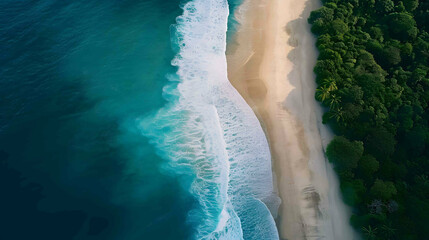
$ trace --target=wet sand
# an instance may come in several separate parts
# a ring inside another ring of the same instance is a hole
[[[241,24],[233,42],[229,43],[227,51],[228,69],[228,76],[231,82],[254,111],[260,120],[269,141],[273,162],[273,169],[277,179],[278,193],[282,200],[278,218],[276,219],[281,239],[352,239],[352,230],[348,224],[349,214],[338,194],[338,184],[331,167],[325,159],[324,150],[333,135],[321,122],[322,108],[314,99],[316,85],[313,70],[317,57],[314,36],[311,34],[307,19],[311,11],[321,6],[318,0],[246,0],[237,12],[236,17]]]

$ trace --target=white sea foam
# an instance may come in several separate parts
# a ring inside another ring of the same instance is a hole
[[[198,225],[196,239],[279,239],[274,221],[266,205],[271,204],[269,208],[276,210],[279,204],[278,196],[274,196],[269,147],[259,122],[250,108],[231,85],[227,78],[227,70],[225,53],[228,5],[226,0],[194,0],[185,4],[183,15],[177,18],[174,38],[180,49],[172,64],[178,67],[177,76],[175,76],[179,81],[177,88],[165,87],[165,95],[169,103],[154,116],[144,119],[140,123],[143,133],[149,137],[160,153],[168,162],[166,169],[175,174],[194,176],[189,191],[198,199],[200,206],[189,213],[188,222]]]

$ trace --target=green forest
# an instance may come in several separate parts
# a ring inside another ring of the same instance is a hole
[[[329,125],[337,136],[327,147],[326,154],[330,162],[332,162],[339,177],[343,200],[352,208],[353,214],[349,222],[364,239],[381,239],[420,240],[429,238],[429,108],[429,0],[324,0],[321,8],[312,12],[308,20],[317,39],[316,45],[320,54],[314,70],[318,87],[316,91],[316,99],[327,108],[322,121]]]

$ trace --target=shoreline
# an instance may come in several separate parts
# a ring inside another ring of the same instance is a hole
[[[324,156],[324,149],[332,137],[330,131],[321,123],[322,109],[314,98],[316,85],[313,70],[318,54],[315,45],[315,38],[311,33],[307,19],[311,11],[321,6],[318,0],[299,1],[295,0],[245,0],[235,16],[240,24],[232,42],[227,47],[228,77],[230,81],[254,111],[260,121],[269,142],[273,163],[273,171],[279,195],[282,201],[276,221],[281,239],[317,239],[325,237],[327,239],[345,239],[351,236],[351,227],[347,226],[349,220],[348,212],[339,197],[339,190],[334,173]]]

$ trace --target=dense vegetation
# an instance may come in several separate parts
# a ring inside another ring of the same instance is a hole
[[[315,98],[328,108],[323,118],[325,123],[329,124],[338,136],[327,147],[327,156],[334,165],[340,179],[344,201],[353,207],[351,223],[364,239],[395,239],[406,240],[429,239],[429,124],[429,75],[429,0],[324,0],[322,8],[312,12],[309,19],[313,33],[317,35],[317,47],[320,53],[315,69],[318,87]]]

